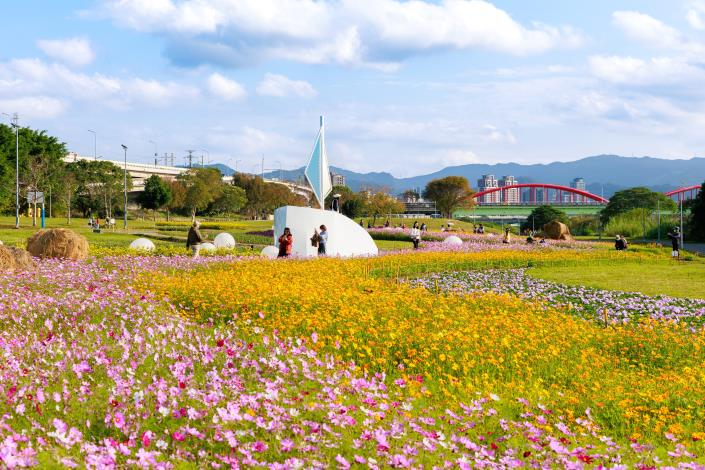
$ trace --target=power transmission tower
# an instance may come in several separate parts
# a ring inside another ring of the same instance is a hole
[[[192,169],[193,159],[194,158],[193,153],[196,151],[194,150],[185,150],[188,152],[188,156],[186,157],[188,161],[188,167]]]

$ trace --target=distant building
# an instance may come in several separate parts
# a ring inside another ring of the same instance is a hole
[[[570,183],[570,187],[576,189],[584,191],[586,190],[586,185],[584,179],[581,177],[575,177]],[[573,195],[575,202],[581,203],[586,202],[585,197],[578,195]]]
[[[502,202],[506,204],[520,204],[520,189],[518,188],[501,191]],[[520,183],[512,176],[503,176],[501,181],[499,181],[499,187],[508,187],[515,186]]]
[[[478,193],[489,189],[497,188],[499,187],[498,182],[494,175],[488,174],[490,175],[484,175],[479,179],[477,184],[478,188]],[[501,200],[501,196],[499,191],[497,191],[492,193],[481,196],[478,201],[479,203],[488,204],[498,204]]]
[[[346,186],[346,181],[344,175],[339,174],[331,173],[331,177],[333,186]]]

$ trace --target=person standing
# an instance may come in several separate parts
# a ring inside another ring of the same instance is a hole
[[[505,227],[505,232],[503,240],[503,243],[508,244],[511,242],[511,231],[510,227]]]
[[[282,235],[278,238],[279,244],[279,249],[278,258],[287,257],[291,256],[293,245],[293,237],[289,228],[286,226]]]
[[[673,230],[673,233],[669,232],[668,231],[667,235],[671,241],[672,245],[672,258],[679,258],[680,242],[680,233],[677,228]]]
[[[327,245],[328,237],[327,227],[324,225],[320,225],[320,232],[318,235],[319,239],[318,248],[318,255],[321,256],[321,255],[326,256],[326,249]]]
[[[414,222],[414,223],[410,231],[410,236],[412,240],[414,248],[414,249],[418,249],[419,247],[421,236],[421,231],[417,222]]]
[[[200,232],[200,224],[198,221],[194,221],[188,232],[186,245],[187,249],[191,248],[193,257],[198,257],[200,250],[200,245],[204,243],[205,239]]]

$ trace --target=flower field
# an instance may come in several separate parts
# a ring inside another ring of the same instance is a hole
[[[405,275],[473,269],[621,262],[625,254],[555,249],[527,252],[515,250],[457,253],[426,252],[357,260],[273,261],[233,257],[104,256],[84,263],[41,261],[37,270],[0,279],[0,467],[178,468],[451,467],[602,467],[670,465],[696,469],[703,456],[705,381],[705,334],[681,324],[654,319],[604,324],[585,319],[561,305],[549,305],[539,295],[532,299],[489,292],[445,292],[442,279],[425,288],[397,279]],[[648,255],[629,254],[630,262],[657,262]]]

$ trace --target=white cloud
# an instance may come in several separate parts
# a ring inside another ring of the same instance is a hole
[[[681,34],[677,30],[646,14],[634,11],[618,11],[613,13],[613,21],[627,36],[633,39],[651,44],[658,47],[664,47],[671,48],[679,46],[682,42]]]
[[[294,95],[306,98],[314,97],[317,93],[311,84],[305,81],[293,80],[281,75],[267,73],[262,81],[257,87],[258,94],[267,96],[282,97],[290,95]]]
[[[142,31],[168,34],[171,40],[185,42],[193,47],[191,61],[217,61],[229,57],[254,61],[264,58],[293,60],[308,63],[333,63],[369,66],[384,70],[396,70],[400,59],[413,54],[436,49],[483,49],[518,55],[540,53],[554,48],[573,47],[583,44],[583,37],[570,27],[539,24],[524,25],[515,20],[505,11],[484,0],[443,0],[439,3],[417,0],[320,0],[159,0],[147,2],[140,0],[103,0],[101,11],[119,24]],[[206,59],[203,51],[217,49],[217,54]],[[183,54],[184,48],[174,48]]]
[[[222,75],[217,73],[213,73],[208,77],[207,84],[209,91],[216,97],[229,101],[237,100],[246,96],[246,90],[237,82],[227,78]]]
[[[700,30],[705,30],[705,20],[702,15],[705,15],[705,2],[701,1],[696,1],[691,3],[689,8],[686,14],[686,19],[688,23],[693,29]]]
[[[38,47],[49,57],[60,62],[75,66],[84,66],[94,61],[95,55],[88,40],[84,38],[68,38],[70,39],[48,40],[41,40],[37,41]]]
[[[200,91],[195,87],[170,81],[164,82],[136,77],[128,78],[118,78],[95,73],[91,74],[76,72],[63,65],[55,63],[47,63],[39,59],[15,59],[8,62],[0,63],[0,99],[26,99],[29,107],[39,109],[40,105],[44,106],[48,113],[56,114],[62,112],[67,106],[57,104],[72,101],[88,101],[97,102],[116,109],[124,109],[143,104],[154,106],[166,106],[178,100],[182,102],[197,97]]]
[[[0,98],[0,109],[4,109],[11,110],[18,113],[22,119],[44,119],[56,117],[64,112],[66,108],[66,104],[60,100],[52,97],[44,96],[27,96],[18,98]]]
[[[496,143],[505,143],[516,144],[516,138],[513,133],[509,130],[503,131],[499,129],[493,125],[487,124],[482,127],[485,132],[485,139],[491,142]]]
[[[631,57],[611,56],[594,56],[589,59],[590,71],[597,77],[615,83],[637,85],[648,85],[681,83],[705,79],[705,72],[701,68],[690,64],[685,59],[666,57],[659,57],[646,60]]]

